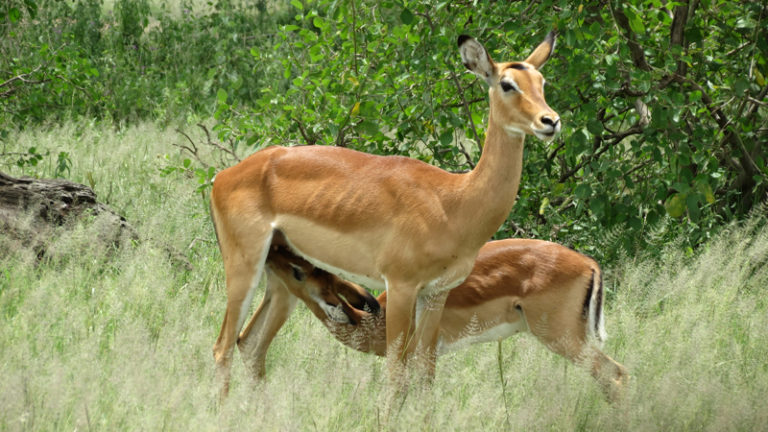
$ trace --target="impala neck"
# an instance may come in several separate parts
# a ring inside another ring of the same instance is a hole
[[[521,178],[522,168],[523,147],[525,135],[521,132],[510,132],[494,121],[493,110],[491,110],[489,118],[485,141],[481,156],[475,169],[467,175],[469,179],[467,189],[469,200],[463,210],[468,224],[476,229],[473,235],[478,241],[487,242],[507,217],[512,208],[516,198]]]

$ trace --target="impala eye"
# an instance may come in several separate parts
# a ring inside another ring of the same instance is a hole
[[[513,91],[517,91],[517,90],[516,86],[506,81],[501,81],[500,85],[503,91],[506,92]]]
[[[292,265],[291,265],[293,273],[293,276],[296,280],[300,282],[304,280],[305,279],[305,275],[303,271],[297,267]]]

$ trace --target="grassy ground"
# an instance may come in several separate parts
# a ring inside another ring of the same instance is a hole
[[[172,142],[183,142],[179,135],[148,124],[119,131],[98,125],[70,124],[10,136],[8,151],[36,146],[42,150],[71,152],[71,180],[94,184],[98,196],[120,212],[139,230],[144,241],[111,254],[89,248],[92,233],[87,225],[50,241],[63,253],[40,264],[29,254],[19,250],[0,263],[0,430],[352,430],[385,430],[384,361],[351,351],[335,342],[301,305],[273,344],[267,364],[269,380],[256,386],[250,383],[236,355],[231,396],[221,407],[216,404],[211,350],[224,312],[223,273],[205,203],[195,189],[195,180],[180,174],[160,176],[166,154],[179,158]],[[713,430],[768,430],[768,412],[764,406],[768,387],[768,232],[757,215],[751,222],[729,230],[691,258],[669,251],[661,261],[634,259],[607,271],[607,284],[615,290],[608,300],[606,352],[630,368],[633,378],[625,405],[607,405],[588,374],[550,353],[529,336],[503,341],[502,367],[507,388],[505,405],[495,344],[478,345],[440,359],[435,387],[408,395],[402,406],[393,408],[390,430]],[[186,253],[195,268],[189,272],[174,264],[166,252],[166,244]],[[43,165],[37,170],[40,176],[54,172],[54,165]]]

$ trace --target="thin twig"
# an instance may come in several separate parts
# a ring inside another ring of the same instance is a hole
[[[207,144],[212,146],[216,148],[233,157],[238,163],[242,160],[236,153],[234,149],[234,145],[230,144],[230,149],[217,142],[211,140],[211,136],[209,131],[205,125],[201,123],[197,123],[197,126],[203,130],[206,135],[207,139]]]
[[[442,105],[441,108],[445,109],[448,108],[458,108],[463,107],[465,106],[464,102],[460,102],[458,103]],[[467,101],[466,103],[470,105],[481,102],[485,101],[485,97],[477,97],[479,98],[472,99]]]
[[[475,141],[478,145],[482,147],[482,143],[480,142],[479,137],[474,124],[468,102],[464,96],[464,89],[461,85],[457,75],[452,67],[450,70],[452,79],[457,88],[460,97],[466,114],[468,118]]]
[[[304,139],[307,145],[314,145],[316,141],[313,137],[311,138],[308,134],[302,122],[298,119],[294,117],[290,118],[297,124],[300,133]]]
[[[470,166],[471,170],[475,168],[475,163],[473,162],[471,157],[464,145],[459,139],[457,142],[459,151],[464,155],[466,160],[466,164]]]
[[[192,241],[187,248],[189,250],[193,248],[197,242],[209,243],[213,244],[217,242],[214,240],[206,239],[198,237],[195,237]]]
[[[23,74],[20,74],[5,81],[0,84],[0,88],[7,86],[11,84],[16,81],[21,81],[27,83],[35,83],[26,80],[26,78],[37,72],[43,65],[41,64],[31,71]]]
[[[624,131],[618,134],[612,134],[607,137],[596,136],[596,152],[585,158],[579,163],[561,175],[557,182],[562,183],[588,164],[597,159],[605,152],[619,143],[629,136],[641,133],[643,130],[642,125],[636,124]],[[610,141],[606,143],[606,138],[610,139]]]
[[[175,131],[180,134],[184,136],[189,142],[191,146],[187,146],[182,144],[171,143],[173,145],[182,149],[186,151],[192,155],[196,160],[202,164],[207,168],[209,165],[202,160],[199,155],[197,146],[196,145],[189,135],[188,135],[180,129],[176,128]]]

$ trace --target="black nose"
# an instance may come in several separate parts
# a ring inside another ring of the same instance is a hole
[[[543,116],[540,121],[544,124],[550,126],[555,127],[559,121],[559,118],[552,119],[551,117],[547,116]]]

